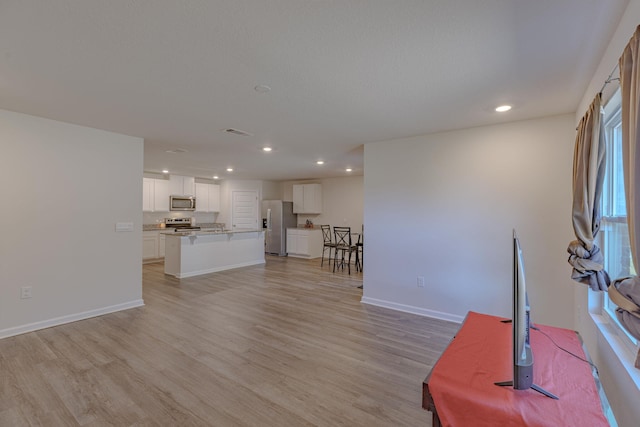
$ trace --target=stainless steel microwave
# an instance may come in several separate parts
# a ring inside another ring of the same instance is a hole
[[[185,196],[172,195],[170,198],[170,211],[195,211],[196,207],[196,198],[192,196]]]

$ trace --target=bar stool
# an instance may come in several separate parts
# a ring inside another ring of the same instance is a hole
[[[360,271],[361,272],[363,271],[364,249],[364,228],[362,225],[362,231],[358,236],[358,240],[355,245],[356,245],[356,269]]]
[[[350,266],[352,253],[357,251],[357,245],[352,244],[351,227],[342,227],[334,226],[334,233],[336,246],[335,251],[334,266],[333,270],[335,273],[336,266],[338,263],[343,270],[345,262],[347,263],[349,275],[350,273]],[[340,260],[338,257],[338,252],[340,252]]]
[[[329,251],[328,261],[330,266],[331,260],[331,254],[332,248],[335,252],[336,247],[336,243],[332,240],[331,233],[330,225],[321,225],[320,227],[322,231],[323,239],[323,250],[322,254],[321,267],[323,266],[324,256],[326,250],[328,249]]]

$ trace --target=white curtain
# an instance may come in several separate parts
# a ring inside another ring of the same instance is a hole
[[[626,47],[619,61],[621,94],[622,98],[621,108],[624,180],[629,237],[632,259],[636,272],[639,272],[640,228],[640,136],[638,129],[640,117],[640,26],[638,26],[635,33]],[[616,311],[617,316],[626,329],[636,338],[640,340],[640,279],[637,275],[631,277],[618,279],[612,283],[609,292],[610,299],[619,307]],[[635,366],[639,368],[640,353]]]
[[[574,152],[573,175],[573,196],[572,217],[574,232],[578,239],[571,242],[567,250],[570,254],[569,261],[573,268],[571,279],[589,285],[594,291],[603,291],[608,288],[610,280],[603,266],[604,261],[602,253],[594,241],[600,228],[601,216],[601,200],[605,166],[605,144],[601,105],[601,94],[598,94],[581,120],[578,126]]]

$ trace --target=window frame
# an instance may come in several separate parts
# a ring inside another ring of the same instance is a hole
[[[614,168],[615,159],[612,155],[614,129],[621,124],[621,97],[619,88],[613,95],[604,107],[604,125],[605,141],[607,153],[605,176]],[[639,341],[626,331],[619,321],[615,313],[616,305],[608,298],[608,294],[604,292],[592,292],[597,307],[600,314],[607,318],[614,329],[616,335],[620,338],[624,345],[632,351],[637,351],[639,345]],[[608,226],[611,224],[627,223],[627,215],[607,215],[606,206],[613,206],[613,199],[615,195],[613,188],[615,184],[614,179],[605,179],[605,186],[607,183],[609,188],[603,188],[602,199],[602,212],[601,227],[596,242],[601,249],[605,260],[605,266],[607,262],[606,245],[605,240]],[[605,200],[605,196],[609,196],[609,200]],[[618,278],[612,276],[612,280]]]

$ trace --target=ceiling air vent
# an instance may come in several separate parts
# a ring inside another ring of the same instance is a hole
[[[241,136],[253,136],[253,134],[240,130],[232,128],[231,128],[224,129],[224,132]]]
[[[186,153],[187,151],[187,150],[179,148],[175,149],[166,150],[167,153],[176,154],[182,153]]]

